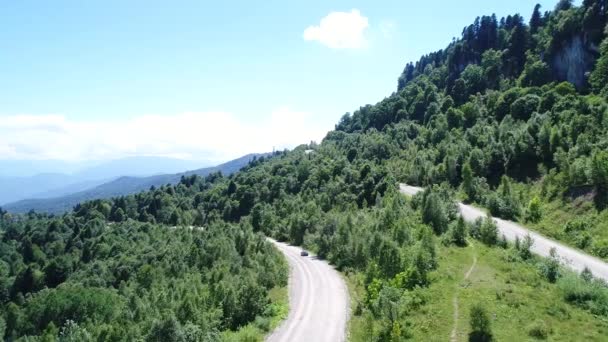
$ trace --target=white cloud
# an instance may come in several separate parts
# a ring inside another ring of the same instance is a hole
[[[203,159],[215,161],[222,161],[253,152],[266,152],[275,149],[291,148],[312,140],[320,141],[331,127],[320,127],[309,114],[295,111],[288,108],[279,108],[269,115],[252,124],[241,120],[231,113],[219,112],[185,113],[174,115],[143,115],[126,119],[100,120],[72,120],[60,115],[18,115],[0,116],[0,159],[44,159],[77,160],[108,159],[136,155],[169,156],[190,159]]]
[[[331,12],[326,17],[322,18],[318,26],[310,26],[306,28],[303,34],[303,38],[308,41],[316,41],[333,49],[356,49],[365,47],[368,44],[364,34],[369,25],[368,18],[361,15],[360,10],[353,9],[349,12]]]

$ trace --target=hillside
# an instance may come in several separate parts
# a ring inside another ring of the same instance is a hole
[[[498,19],[493,16],[480,17],[446,48],[407,65],[398,82],[397,91],[376,105],[368,105],[344,116],[323,141],[258,158],[233,175],[184,176],[178,183],[127,196],[81,203],[70,213],[58,218],[36,213],[23,216],[0,212],[2,232],[0,275],[4,336],[59,336],[59,328],[98,340],[122,337],[169,341],[198,340],[218,341],[234,332],[243,340],[260,340],[275,312],[270,297],[271,288],[285,285],[286,270],[262,236],[306,247],[334,265],[350,280],[352,301],[351,334],[352,341],[463,340],[479,341],[537,339],[603,341],[608,333],[608,288],[587,271],[575,275],[562,266],[555,256],[544,259],[532,255],[529,238],[509,245],[489,218],[468,224],[457,216],[457,199],[487,208],[494,215],[521,221],[538,228],[556,231],[555,237],[589,252],[604,258],[608,254],[606,230],[600,230],[608,212],[608,81],[608,42],[606,38],[607,7],[604,0],[585,0],[580,7],[563,0],[553,10],[542,13],[537,5],[528,24],[518,15]],[[426,186],[428,190],[409,199],[398,193],[397,182]],[[95,309],[82,314],[81,301]]]
[[[585,1],[582,7],[575,7],[568,1],[560,1],[554,11],[541,14],[538,6],[534,9],[530,25],[526,25],[520,15],[498,19],[492,16],[481,17],[463,30],[463,36],[446,48],[423,57],[415,64],[408,64],[399,79],[397,91],[376,105],[362,107],[351,115],[345,115],[328,138],[342,141],[351,136],[366,135],[377,149],[376,158],[381,158],[399,181],[422,186],[443,183],[458,191],[461,198],[487,208],[493,215],[538,226],[543,232],[601,257],[608,257],[605,211],[608,195],[608,131],[606,73],[605,65],[608,60],[608,43],[605,38],[606,6],[603,1]],[[580,56],[566,63],[560,63],[564,56]]]
[[[43,212],[57,214],[71,210],[74,206],[85,201],[96,199],[100,199],[123,196],[147,190],[153,187],[169,184],[176,184],[184,176],[196,175],[201,176],[205,176],[212,173],[219,172],[228,175],[237,171],[254,158],[264,155],[262,154],[250,154],[219,165],[175,174],[167,174],[145,177],[134,177],[124,176],[109,182],[98,185],[86,190],[73,193],[64,196],[39,199],[28,199],[4,205],[3,208],[9,212],[18,213],[26,213],[32,210],[39,212]]]

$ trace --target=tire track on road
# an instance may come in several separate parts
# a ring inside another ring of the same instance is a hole
[[[349,301],[345,283],[340,274],[330,265],[325,261],[312,257],[299,256],[302,249],[269,239],[277,249],[283,253],[290,266],[289,293],[290,311],[286,320],[267,338],[267,342],[338,342],[345,341],[347,320],[349,311]]]

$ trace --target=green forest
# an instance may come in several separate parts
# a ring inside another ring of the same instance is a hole
[[[543,12],[534,6],[529,23],[520,14],[498,19],[494,15],[480,17],[446,48],[423,56],[419,61],[407,64],[397,83],[397,90],[380,102],[345,114],[321,143],[311,143],[254,160],[248,166],[228,177],[216,172],[206,177],[184,176],[178,184],[162,186],[135,195],[80,203],[69,213],[59,216],[33,213],[17,215],[0,210],[0,334],[6,341],[222,341],[233,335],[258,341],[281,311],[271,292],[287,285],[288,267],[279,253],[265,240],[266,236],[308,248],[337,267],[347,278],[353,299],[350,338],[355,341],[434,340],[428,317],[451,322],[451,316],[441,316],[441,297],[457,285],[454,274],[474,256],[488,277],[473,286],[488,304],[481,307],[473,296],[467,297],[463,325],[472,340],[484,341],[522,334],[521,338],[556,339],[581,338],[599,340],[608,335],[608,289],[586,272],[578,276],[562,269],[556,260],[531,256],[529,240],[507,243],[490,219],[467,225],[457,214],[457,201],[465,201],[487,209],[492,215],[520,222],[549,236],[608,261],[608,5],[605,0],[584,0],[581,6],[562,0],[553,9]],[[410,199],[398,193],[399,182],[426,187],[426,191]],[[531,315],[537,320],[519,330],[508,324],[508,315]],[[506,314],[493,321],[488,307]],[[254,326],[259,335],[237,334]]]

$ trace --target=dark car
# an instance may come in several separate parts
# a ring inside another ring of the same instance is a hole
[[[309,254],[307,251],[303,250],[302,250],[300,254],[302,255],[300,256],[308,256]]]

